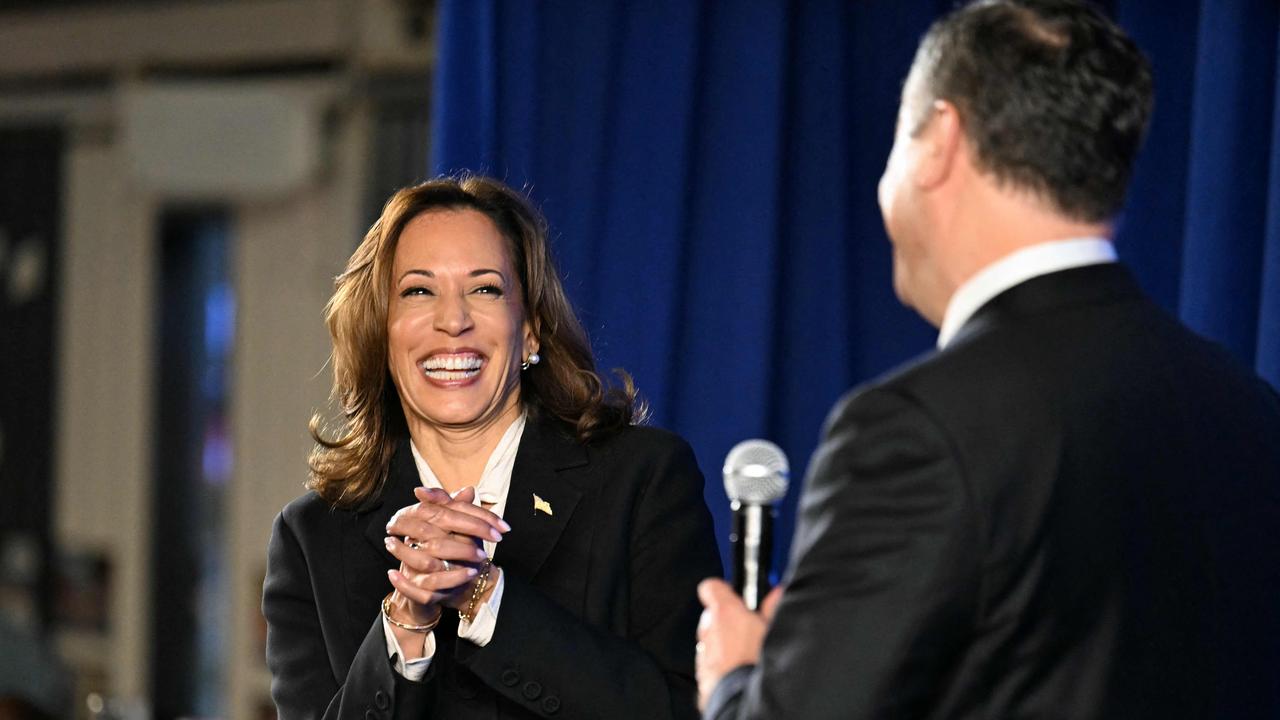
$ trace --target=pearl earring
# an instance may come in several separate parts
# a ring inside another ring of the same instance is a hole
[[[533,365],[537,365],[541,360],[541,356],[536,352],[532,352],[528,357],[526,361],[522,363],[522,370],[526,370]]]

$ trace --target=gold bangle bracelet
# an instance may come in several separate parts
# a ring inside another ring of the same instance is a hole
[[[381,606],[384,618],[393,625],[399,628],[412,632],[425,634],[433,630],[438,625],[443,613],[437,613],[436,618],[429,623],[420,625],[413,625],[400,622],[396,620],[391,616],[390,609],[390,600],[394,591],[383,598]]]

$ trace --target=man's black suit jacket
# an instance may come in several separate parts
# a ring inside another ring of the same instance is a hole
[[[411,491],[420,483],[406,440],[395,454],[383,491],[357,510],[336,510],[312,493],[289,504],[276,520],[270,544],[262,608],[268,623],[267,660],[273,676],[272,693],[282,720],[309,718],[665,718],[696,717],[692,643],[700,609],[694,592],[700,579],[722,572],[711,522],[703,497],[703,480],[688,444],[668,432],[635,426],[597,444],[580,446],[557,422],[530,418],[518,448],[504,518],[512,527],[493,555],[504,574],[504,595],[492,641],[482,648],[457,637],[457,615],[447,611],[436,633],[438,651],[422,683],[412,683],[396,674],[389,660],[379,613],[382,598],[391,588],[385,572],[398,565],[383,546],[386,522],[397,509],[417,502]],[[550,503],[551,514],[533,510],[532,494]]]
[[[766,638],[759,666],[735,670],[718,686],[706,715],[716,718],[1056,718],[1086,720],[1097,718],[1280,718],[1280,402],[1268,386],[1154,306],[1117,264],[1047,274],[1012,288],[983,306],[949,347],[853,393],[834,408],[807,478],[785,594]]]

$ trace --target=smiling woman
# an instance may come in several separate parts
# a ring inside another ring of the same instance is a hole
[[[622,388],[608,388],[597,373],[585,335],[565,296],[547,248],[545,223],[520,194],[490,179],[435,180],[394,194],[339,278],[325,314],[334,343],[334,392],[345,422],[333,436],[312,419],[311,493],[289,504],[277,518],[271,541],[263,602],[272,690],[281,718],[398,717],[695,717],[692,643],[697,618],[696,583],[721,572],[709,514],[702,497],[702,479],[687,443],[668,432],[635,425],[645,415],[628,376],[620,372]]]
[[[394,283],[389,301],[388,322],[389,362],[411,436],[425,435],[436,428],[487,428],[496,424],[509,425],[519,411],[518,401],[521,365],[540,348],[527,319],[517,279],[497,227],[480,211],[467,210],[427,210],[408,223],[397,244],[392,273]]]

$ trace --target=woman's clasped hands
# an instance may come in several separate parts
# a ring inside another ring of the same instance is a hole
[[[386,549],[400,562],[400,569],[387,572],[394,590],[388,602],[395,618],[404,622],[425,625],[436,623],[443,606],[462,610],[466,605],[481,568],[491,572],[483,541],[499,542],[511,527],[494,513],[474,504],[475,489],[469,486],[452,498],[442,489],[415,488],[419,502],[396,511],[387,525]]]

